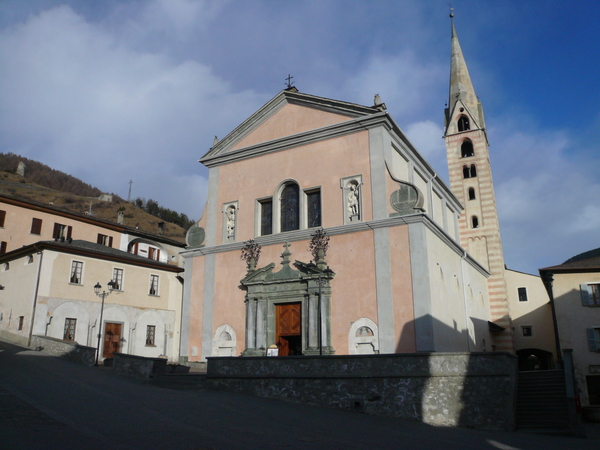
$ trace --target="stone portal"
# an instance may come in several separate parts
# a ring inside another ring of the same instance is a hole
[[[304,354],[335,354],[331,344],[331,291],[330,282],[336,274],[327,267],[321,259],[318,264],[295,261],[292,268],[290,262],[290,244],[286,243],[282,258],[282,269],[274,273],[275,263],[256,269],[250,265],[246,277],[241,280],[241,289],[246,291],[245,301],[246,305],[246,344],[241,356],[265,356],[267,348],[272,345],[278,345],[280,356]]]

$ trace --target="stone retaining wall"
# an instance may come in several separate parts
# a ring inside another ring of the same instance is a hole
[[[113,369],[116,373],[133,378],[146,380],[166,373],[167,359],[165,358],[153,358],[127,354],[118,353],[114,353]]]
[[[512,430],[515,426],[515,406],[517,375],[517,358],[510,353],[438,353],[342,356],[255,357],[237,358],[216,357],[208,358],[207,384],[215,388],[277,399],[368,413],[420,420],[429,424],[445,426],[460,426],[498,430]]]
[[[34,335],[32,338],[30,347],[34,349],[41,347],[45,353],[47,353],[53,356],[60,357],[82,364],[89,366],[93,366],[95,362],[95,355],[96,349],[93,347],[82,346],[74,342],[66,341],[54,338],[43,336],[38,336]]]

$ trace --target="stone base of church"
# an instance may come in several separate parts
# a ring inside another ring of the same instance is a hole
[[[304,349],[303,354],[309,356],[318,356],[320,355],[319,348],[309,348],[305,350]],[[324,346],[322,349],[322,355],[333,355],[335,354],[335,350],[330,346]]]
[[[251,349],[245,349],[241,354],[242,357],[254,357],[259,356],[263,357],[266,356],[266,351],[267,350],[263,349],[249,348]]]

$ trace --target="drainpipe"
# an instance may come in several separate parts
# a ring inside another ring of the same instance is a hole
[[[553,291],[553,273],[545,271],[539,271],[544,285],[548,293],[550,301],[554,330],[554,335],[556,348],[557,360],[558,365],[562,367],[563,365],[562,353],[560,345],[559,333],[558,328],[555,306]]]
[[[53,317],[54,316],[50,316],[48,322],[46,323],[45,332],[45,336],[47,336],[48,328],[52,321]]]
[[[31,343],[34,324],[35,320],[35,316],[37,304],[37,300],[41,275],[41,270],[43,258],[43,253],[44,252],[40,251],[36,254],[40,255],[40,259],[38,267],[37,277],[33,302],[31,318],[31,323],[29,333],[27,346],[30,347]],[[37,248],[34,244],[34,247],[37,251]]]

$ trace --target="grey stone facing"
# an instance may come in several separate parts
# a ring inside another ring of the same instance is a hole
[[[513,355],[501,352],[475,353],[437,353],[341,356],[312,356],[276,358],[209,358],[207,366],[207,384],[215,388],[264,397],[360,412],[419,420],[429,424],[443,426],[461,426],[492,430],[512,430],[515,426],[515,406],[517,373],[517,358]]]
[[[379,335],[380,353],[394,353],[396,348],[394,324],[394,311],[392,285],[391,282],[392,278],[390,261],[391,257],[390,252],[389,231],[386,227],[373,230],[374,236],[376,283],[376,291],[378,318]]]
[[[205,260],[204,281],[203,303],[202,332],[202,349],[201,356],[203,360],[208,356],[212,355],[213,326],[214,306],[215,269],[216,259],[216,254],[211,254],[206,256]]]
[[[31,341],[31,348],[43,350],[46,353],[56,357],[59,357],[88,366],[93,366],[95,361],[96,348],[79,345],[75,342],[66,341],[45,336],[39,336],[33,335]]]
[[[388,134],[382,126],[369,129],[370,170],[371,186],[372,216],[373,220],[387,218],[386,178],[385,177],[386,172],[385,153],[385,146],[386,138]]]
[[[127,376],[132,378],[147,380],[157,376],[166,374],[167,358],[152,358],[119,353],[114,353],[113,369],[117,374]]]
[[[213,246],[217,244],[216,240],[216,236],[218,220],[220,217],[220,209],[218,203],[219,173],[219,169],[218,166],[213,168],[209,169],[208,194],[206,209],[207,218],[206,229],[206,246]]]
[[[192,278],[194,262],[194,258],[184,254],[185,268],[186,269],[183,274],[184,281],[183,286],[180,331],[180,344],[179,353],[180,363],[184,363],[188,361],[189,349],[190,326],[191,314],[191,300]]]
[[[435,351],[433,324],[433,318],[430,287],[430,278],[427,249],[427,228],[420,224],[409,224],[409,240],[410,250],[411,272],[413,296],[413,306],[415,322],[416,351]]]

